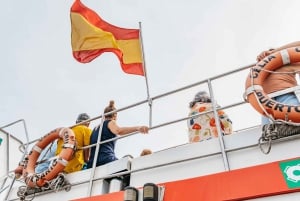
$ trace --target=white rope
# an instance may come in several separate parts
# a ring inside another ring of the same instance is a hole
[[[244,95],[243,93],[244,100],[248,102],[247,98],[249,94],[250,94],[256,91],[256,90],[260,90],[263,91],[263,89],[261,85],[252,85],[246,89]]]
[[[59,137],[62,138],[63,138],[64,134],[66,130],[66,128],[61,128],[61,130],[59,132]]]
[[[283,64],[283,65],[290,64],[290,59],[289,54],[287,50],[288,49],[283,49],[285,50],[281,50],[280,53],[282,58]]]
[[[63,144],[63,148],[70,148],[75,149],[76,146],[74,144],[66,143],[68,144]]]
[[[43,149],[39,148],[41,147],[35,146],[34,145],[33,150],[39,153],[41,153]]]
[[[268,113],[260,102],[258,97],[256,93],[254,93],[254,95],[258,104],[259,105],[261,109],[268,118],[273,122],[275,121],[272,115]],[[251,77],[251,85],[254,86],[254,79],[253,72],[253,68],[250,69]]]
[[[62,158],[58,158],[57,162],[63,165],[63,166],[67,166],[68,162],[68,161]]]
[[[260,102],[258,97],[256,93],[254,93],[256,100],[263,112],[264,112],[265,116],[269,118],[272,122],[273,123],[284,123],[286,124],[300,126],[300,123],[293,122],[287,121],[281,119],[277,119],[275,120],[271,114],[269,114]],[[261,71],[265,71],[271,73],[288,74],[292,74],[297,73],[300,71],[288,72],[278,72],[262,69],[261,70]],[[254,88],[261,85],[254,85],[253,68],[254,68],[253,66],[250,70],[251,76],[251,86],[248,88],[252,87]],[[300,87],[300,86],[296,86],[295,89],[299,89]],[[287,91],[290,89],[286,89]],[[274,97],[273,95],[272,97]]]

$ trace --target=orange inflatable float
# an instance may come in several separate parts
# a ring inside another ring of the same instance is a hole
[[[20,163],[18,168],[15,171],[16,176],[20,175],[21,172],[28,187],[41,187],[45,185],[49,181],[55,178],[59,173],[63,171],[68,162],[72,157],[75,150],[76,145],[75,136],[72,130],[68,128],[59,128],[52,131],[39,140],[34,146],[30,152],[28,156],[26,156],[24,160]],[[35,173],[35,169],[36,163],[43,149],[52,142],[58,138],[62,138],[64,142],[63,148],[61,152],[55,160],[51,164],[47,170],[41,173]]]
[[[245,86],[245,98],[252,106],[256,110],[263,115],[267,113],[272,116],[275,120],[278,119],[300,123],[300,106],[296,105],[289,105],[280,103],[275,101],[269,97],[263,90],[262,84],[267,77],[270,73],[270,71],[273,71],[283,66],[283,65],[295,63],[300,61],[300,47],[294,47],[279,51],[269,55],[252,67],[250,72],[247,78]]]

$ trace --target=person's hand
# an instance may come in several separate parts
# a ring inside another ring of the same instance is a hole
[[[144,134],[148,133],[149,129],[149,127],[145,126],[140,126],[139,128],[138,126],[138,131]]]
[[[265,58],[267,56],[273,53],[274,49],[271,49],[264,51],[260,53],[257,57],[257,60],[258,62]]]

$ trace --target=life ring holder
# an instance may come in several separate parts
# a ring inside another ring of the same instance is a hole
[[[36,143],[30,152],[20,164],[20,165],[15,171],[16,174],[20,173],[20,169],[23,169],[22,173],[25,182],[28,187],[42,187],[46,185],[50,181],[57,177],[63,170],[69,161],[72,157],[76,147],[76,143],[75,136],[74,132],[69,128],[57,128],[44,136]],[[64,142],[63,148],[59,155],[55,158],[51,164],[48,169],[41,173],[35,173],[35,169],[36,163],[42,151],[51,143],[55,140],[61,138]]]
[[[272,120],[284,122],[296,123],[300,123],[300,106],[296,105],[291,105],[279,103],[272,99],[265,93],[263,89],[262,84],[269,74],[284,65],[289,64],[300,62],[300,47],[293,47],[276,52],[267,56],[253,67],[251,69],[246,81],[245,88],[244,99],[251,104],[254,109],[263,115],[268,116]]]

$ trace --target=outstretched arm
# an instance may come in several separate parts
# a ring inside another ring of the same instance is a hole
[[[300,41],[294,41],[296,42],[289,43],[278,48],[267,50],[260,53],[257,57],[257,61],[259,61],[266,57],[267,56],[275,52],[285,49],[293,47],[300,46]]]
[[[113,132],[115,134],[119,135],[123,135],[139,131],[140,132],[144,134],[148,133],[149,128],[146,126],[141,126],[125,127],[120,127],[117,125],[115,120],[113,120],[109,122],[108,126],[112,133]]]

